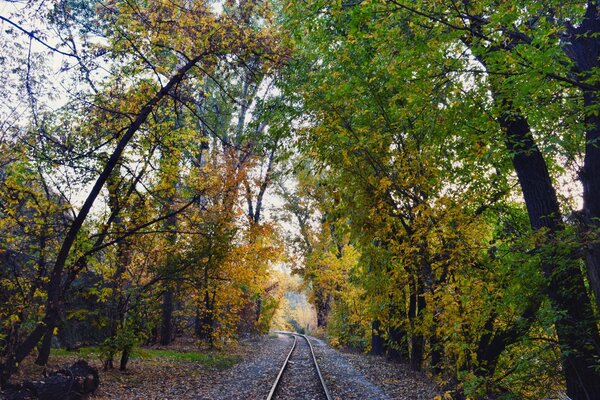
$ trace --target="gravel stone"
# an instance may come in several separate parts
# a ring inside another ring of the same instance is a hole
[[[440,395],[445,392],[425,373],[411,370],[408,364],[405,364],[388,360],[384,357],[367,355],[360,353],[355,353],[335,350],[331,353],[333,358],[339,358],[347,362],[350,366],[378,388],[383,391],[387,399],[394,400],[432,400],[436,395]],[[342,397],[340,399],[350,399],[353,397]],[[318,341],[329,348],[322,340]],[[364,399],[370,399],[370,397],[364,397]]]
[[[326,400],[317,372],[315,368],[309,346],[306,340],[300,336],[296,336],[297,338],[296,345],[285,370],[282,376],[277,389],[273,398],[276,400]],[[283,337],[288,335],[279,335]]]
[[[369,380],[363,373],[358,370],[351,364],[337,351],[331,348],[322,340],[312,337],[310,339],[313,346],[318,363],[332,397],[335,400],[389,400],[389,397],[378,387]]]
[[[320,369],[330,392],[334,400],[430,400],[441,391],[426,374],[410,370],[408,365],[390,361],[382,357],[339,351],[331,348],[321,339],[310,337]],[[272,385],[293,343],[293,338],[284,334],[268,336],[253,343],[254,349],[243,361],[223,374],[206,396],[197,398],[204,400],[265,400]],[[290,359],[290,364],[281,378],[280,389],[275,393],[274,400],[323,400],[324,396],[320,388],[316,371],[309,362],[308,344],[298,337],[297,347]]]
[[[213,386],[211,391],[198,398],[204,400],[255,400],[266,399],[272,385],[285,359],[291,348],[293,341],[286,335],[271,335],[253,343],[255,350],[251,356],[225,372],[218,383]]]

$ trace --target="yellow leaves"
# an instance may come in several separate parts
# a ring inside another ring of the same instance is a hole
[[[383,191],[387,191],[392,185],[393,183],[386,175],[385,177],[381,178],[379,182],[379,189]]]
[[[242,61],[249,57],[253,57],[253,63],[259,61],[257,68],[262,68],[264,73],[279,65],[287,57],[286,52],[280,45],[277,32],[268,24],[271,14],[269,7],[261,5],[254,1],[245,2],[226,13],[216,13],[208,2],[176,0],[167,2],[163,0],[150,0],[112,3],[112,7],[105,7],[101,15],[113,26],[118,26],[119,30],[108,32],[111,42],[109,47],[113,54],[121,56],[126,77],[132,85],[137,80],[165,77],[172,75],[185,59],[194,59],[201,56],[202,72],[192,70],[189,75],[195,75],[200,85],[206,73],[212,73],[221,59],[229,56]],[[259,19],[261,24],[255,24]]]
[[[452,400],[453,398],[451,394],[451,393],[446,391],[443,395],[438,395],[434,396],[434,400]]]
[[[13,315],[9,315],[6,319],[4,323],[5,327],[8,327],[14,324],[16,324],[21,321],[20,320],[19,316],[15,314],[11,314]]]

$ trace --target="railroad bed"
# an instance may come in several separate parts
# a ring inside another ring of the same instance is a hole
[[[188,397],[195,400],[267,400],[269,395],[271,400],[326,400],[327,398],[320,386],[318,375],[315,367],[311,365],[307,340],[293,334],[272,332],[270,335],[246,341],[243,345],[249,350],[244,360],[232,368],[222,372],[211,383],[202,381],[211,386],[211,390]],[[371,357],[359,354],[342,353],[331,348],[322,340],[315,338],[309,338],[327,388],[333,400],[429,400],[439,393],[434,384],[423,374],[410,371],[406,365],[391,363],[380,357]],[[273,391],[274,381],[280,376],[278,386]],[[282,368],[289,355],[289,360],[283,373]],[[297,348],[290,354],[295,339]],[[391,396],[384,392],[383,386]]]
[[[309,339],[304,335],[297,334],[286,332],[277,332],[275,333],[287,335],[293,338],[293,344],[271,388],[266,400],[332,400],[326,383],[320,371],[314,351]]]

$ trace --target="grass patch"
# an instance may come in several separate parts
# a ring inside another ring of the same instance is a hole
[[[172,350],[156,349],[144,349],[140,348],[135,350],[133,356],[144,358],[156,359],[157,358],[166,358],[184,362],[193,362],[200,363],[207,366],[222,369],[228,368],[239,362],[239,358],[235,356],[211,353],[193,352],[180,352]]]
[[[136,348],[131,355],[131,359],[169,359],[181,362],[191,362],[203,364],[205,366],[218,369],[225,369],[234,365],[240,361],[239,357],[235,356],[211,353],[193,352],[181,352],[173,350]],[[76,350],[71,350],[54,348],[50,351],[53,356],[76,356],[85,358],[96,357],[100,357],[100,352],[98,347],[83,347]]]
[[[76,356],[83,357],[98,356],[100,355],[100,351],[98,347],[91,346],[89,347],[82,347],[74,350],[70,350],[62,348],[51,348],[51,356]]]

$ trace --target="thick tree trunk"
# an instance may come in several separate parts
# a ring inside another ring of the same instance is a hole
[[[584,165],[580,172],[580,178],[583,188],[583,209],[585,240],[584,246],[588,277],[591,287],[595,295],[597,308],[600,313],[600,150],[600,117],[597,112],[600,104],[597,94],[600,90],[600,86],[596,82],[595,87],[583,88],[583,97],[585,109],[586,139]],[[568,39],[564,41],[563,49],[574,64],[574,70],[580,82],[590,85],[587,80],[600,66],[600,19],[597,2],[589,0],[587,6],[586,12],[583,22],[577,27],[571,27],[567,33]]]
[[[173,338],[173,328],[172,317],[174,306],[173,291],[169,288],[163,293],[162,314],[162,319],[160,339],[160,344],[164,346],[170,344]]]
[[[584,161],[584,165],[580,173],[580,177],[583,187],[583,214],[586,227],[587,240],[586,247],[586,262],[589,281],[596,298],[597,311],[600,312],[600,117],[590,112],[586,118],[588,129],[586,132],[586,151]],[[596,107],[600,106],[597,96],[590,92],[584,94],[584,103],[586,107]]]
[[[331,296],[322,289],[320,288],[315,288],[315,306],[317,314],[317,328],[327,328],[328,318],[331,306]]]
[[[425,342],[424,338],[422,334],[413,334],[411,337],[411,345],[410,362],[410,366],[412,370],[416,371],[420,371],[423,357],[424,353],[424,346]]]
[[[431,369],[434,375],[439,375],[442,371],[442,358],[443,353],[442,349],[442,345],[438,339],[437,335],[433,332],[429,338]]]
[[[497,317],[494,312],[489,316],[483,330],[485,332],[479,340],[477,351],[477,365],[476,374],[483,377],[493,376],[495,370],[499,359],[501,355],[508,345],[515,343],[527,333],[532,325],[536,320],[536,316],[542,301],[541,295],[534,293],[529,297],[527,306],[521,314],[519,319],[519,323],[513,324],[503,329],[494,330],[494,323]]]
[[[389,337],[387,347],[387,356],[391,359],[397,361],[404,361],[409,359],[408,347],[407,338],[407,334],[405,330],[398,326],[391,326],[389,329]]]
[[[128,363],[131,351],[131,349],[127,348],[125,349],[123,349],[122,352],[120,360],[120,365],[119,369],[122,371],[125,371],[126,369],[127,363]]]
[[[381,322],[376,319],[372,321],[371,328],[371,349],[370,354],[375,355],[383,355],[385,351],[385,342],[384,338],[381,333]]]

